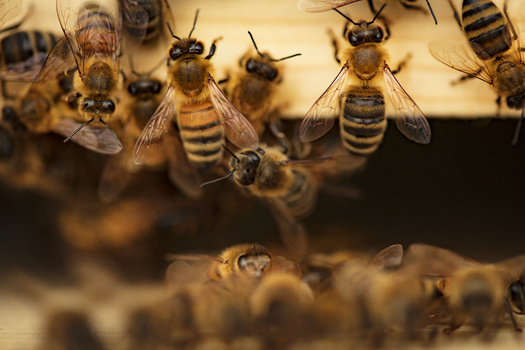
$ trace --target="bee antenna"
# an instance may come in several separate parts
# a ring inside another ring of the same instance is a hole
[[[85,126],[89,125],[92,121],[93,123],[94,118],[93,118],[88,121],[84,123],[78,128],[68,137],[62,142],[66,143],[75,135]]]
[[[259,55],[259,56],[263,57],[263,56],[258,49],[258,48],[253,37],[253,36],[249,30],[248,33],[256,50]]]
[[[426,0],[429,10],[433,18],[436,25],[438,24],[437,19],[429,2],[429,0]]]
[[[371,20],[373,21],[368,22],[367,25],[369,25],[373,23],[374,23],[374,22],[378,17],[387,4],[385,3],[379,10],[375,15],[373,19]],[[427,0],[427,2],[428,4],[428,0]]]
[[[355,22],[351,19],[341,12],[336,8],[334,8],[332,9],[341,15],[346,19],[352,23],[352,24],[357,25],[359,24]]]
[[[193,26],[190,32],[188,37],[192,37],[191,36],[195,28],[198,16],[200,9],[197,9],[196,12],[194,21]]]
[[[174,38],[178,40],[181,40],[181,38],[177,37],[179,36],[174,35],[173,30],[172,32],[171,26],[169,22],[166,22],[166,24],[170,33],[170,35]]]
[[[220,178],[215,179],[201,184],[200,187],[202,187],[221,181],[227,179],[233,175],[233,174],[237,169],[238,168],[233,168],[228,175],[224,176]]]
[[[101,119],[99,119],[101,123],[103,123],[107,128],[107,129],[110,133],[116,142],[118,146],[122,148],[122,145],[119,140],[115,133],[114,133],[106,122]]]
[[[222,146],[233,158],[237,160],[237,162],[240,162],[240,159],[232,152],[234,151],[232,151],[223,144],[222,145]]]
[[[275,61],[273,62],[285,60],[290,58],[302,55],[301,53],[296,53],[298,54],[295,54],[285,57],[278,59],[271,59],[271,61]]]

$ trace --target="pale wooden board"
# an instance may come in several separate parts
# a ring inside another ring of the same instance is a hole
[[[280,95],[290,106],[284,113],[285,117],[301,118],[332,81],[339,71],[340,67],[333,58],[333,48],[326,30],[330,28],[339,36],[346,20],[333,11],[321,13],[309,13],[298,11],[295,0],[196,0],[192,1],[172,0],[171,5],[176,19],[175,34],[182,37],[187,36],[191,28],[197,8],[201,10],[193,36],[203,41],[208,49],[214,38],[223,37],[218,43],[216,55],[211,59],[216,68],[216,81],[224,78],[228,71],[236,70],[239,57],[252,47],[247,31],[252,32],[260,49],[278,58],[301,52],[302,56],[285,61],[285,76]],[[462,75],[440,63],[429,54],[428,46],[431,41],[445,42],[449,41],[466,42],[453,17],[447,0],[432,0],[432,5],[439,22],[438,26],[434,25],[432,18],[417,11],[407,10],[397,3],[387,6],[384,12],[393,22],[391,26],[392,38],[385,44],[391,56],[390,66],[394,67],[408,55],[413,55],[406,68],[397,75],[399,81],[429,118],[463,118],[494,117],[497,110],[495,102],[496,95],[490,86],[476,79],[451,87],[451,82]],[[54,2],[50,0],[34,2],[36,10],[23,27],[34,27],[59,31]],[[355,20],[364,19],[371,20],[372,16],[365,1],[361,1],[340,9]],[[523,26],[525,0],[509,1],[509,12],[517,27]],[[518,117],[521,112],[510,110],[504,105],[501,117]],[[501,7],[503,2],[496,0],[496,4]],[[456,7],[460,7],[460,1],[456,1]],[[390,106],[387,114],[392,115]],[[342,45],[345,41],[340,37]],[[159,52],[167,52],[167,48]]]

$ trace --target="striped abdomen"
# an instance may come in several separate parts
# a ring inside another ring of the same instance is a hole
[[[285,204],[288,209],[290,214],[295,217],[301,217],[309,214],[315,205],[317,196],[317,187],[315,184],[313,179],[308,171],[293,170],[293,179],[290,186],[284,195],[280,196],[281,201]]]
[[[480,59],[485,60],[489,59],[500,53],[504,52],[510,49],[512,45],[512,38],[510,30],[505,17],[492,1],[488,0],[464,0],[462,7],[462,21],[463,29],[472,48],[475,53]]]
[[[189,161],[197,167],[201,169],[210,167],[222,158],[222,154],[223,150],[222,145],[224,137],[224,130],[217,113],[210,100],[199,103],[182,105],[179,111],[178,118],[178,123],[181,139]]]
[[[0,57],[1,61],[0,65],[9,69],[9,65],[18,64],[24,62],[28,69],[30,69],[35,65],[42,64],[48,53],[58,40],[55,34],[33,30],[31,31],[22,31],[14,33],[5,37],[0,41],[1,53]]]
[[[115,56],[120,48],[120,34],[116,28],[116,20],[110,14],[103,12],[102,8],[94,4],[89,4],[84,8],[82,8],[78,15],[78,28],[76,32],[77,40],[81,50],[82,58],[85,60],[90,57],[94,56],[99,57],[110,57]]]
[[[165,24],[162,19],[162,5],[160,0],[119,0],[120,6],[122,10],[123,28],[128,38],[137,43],[148,44],[156,42],[159,38]]]
[[[347,93],[344,108],[343,115],[340,119],[341,135],[343,144],[350,152],[360,155],[366,155],[370,154],[376,150],[381,142],[387,125],[385,117],[385,104],[382,92],[374,88],[359,88],[355,87]]]

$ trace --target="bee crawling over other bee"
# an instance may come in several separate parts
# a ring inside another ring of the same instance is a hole
[[[222,159],[224,136],[238,147],[258,147],[258,136],[252,125],[231,103],[217,85],[213,78],[214,70],[210,61],[216,50],[216,40],[212,43],[208,55],[203,58],[205,44],[191,37],[199,14],[197,10],[192,30],[187,38],[180,38],[171,33],[176,40],[169,49],[168,74],[168,86],[163,99],[141,134],[134,148],[134,158],[137,163],[143,162],[145,151],[151,147],[156,147],[160,144],[162,135],[172,129],[171,123],[174,118],[180,134],[180,142],[177,137],[172,138],[174,151],[183,154],[174,158],[183,163],[176,167],[181,171],[173,176],[182,191],[188,191],[195,196],[200,196],[200,190],[197,169],[204,171],[209,169]]]
[[[374,152],[382,141],[387,124],[385,116],[385,104],[381,84],[384,83],[395,111],[395,118],[398,129],[409,139],[422,144],[429,144],[431,132],[428,122],[417,105],[402,87],[393,74],[387,63],[388,55],[381,44],[384,38],[382,29],[374,23],[385,4],[371,22],[354,22],[336,9],[334,10],[344,16],[353,26],[346,28],[345,36],[351,46],[344,51],[342,61],[337,58],[338,49],[336,44],[336,60],[344,63],[342,69],[328,88],[309,110],[302,122],[300,132],[301,142],[308,142],[318,139],[330,130],[334,124],[334,119],[339,118],[342,144],[352,153],[365,156]]]

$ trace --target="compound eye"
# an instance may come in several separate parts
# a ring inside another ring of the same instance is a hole
[[[376,35],[376,40],[379,42],[383,40],[383,30],[380,28],[378,28]]]
[[[188,51],[192,53],[198,54],[202,54],[204,51],[204,45],[200,42],[196,42],[190,46]]]
[[[113,113],[115,110],[115,103],[111,100],[106,100],[102,102],[102,108],[105,110],[110,111],[108,112]]]
[[[181,56],[182,52],[179,47],[172,47],[169,52],[170,57],[172,60],[176,60],[177,59]]]
[[[356,35],[352,34],[354,33],[349,33],[348,38],[349,43],[353,46],[357,46],[359,44],[359,40]]]
[[[256,63],[254,59],[251,58],[247,61],[246,66],[246,70],[250,73],[255,73],[257,69],[257,67]]]
[[[95,101],[90,99],[84,99],[82,102],[81,106],[82,110],[87,110],[91,108],[95,105]]]
[[[161,90],[161,83],[157,81],[154,81],[151,87],[151,92],[155,94],[158,94]]]
[[[136,96],[138,92],[138,90],[136,84],[133,83],[128,86],[128,92],[131,94],[129,95]]]

